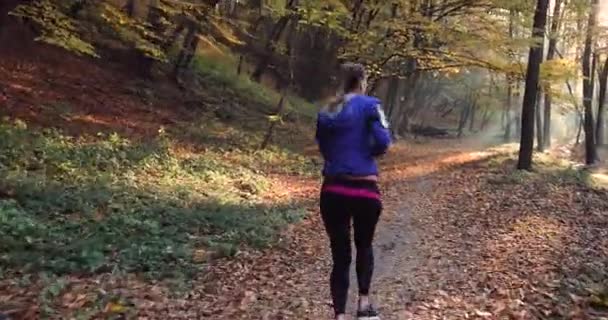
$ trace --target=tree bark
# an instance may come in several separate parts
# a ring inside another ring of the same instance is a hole
[[[544,151],[544,141],[543,132],[543,120],[541,114],[541,106],[543,105],[542,96],[542,90],[539,89],[538,92],[536,105],[535,112],[536,133],[537,145],[537,149],[540,153]]]
[[[577,118],[577,127],[576,140],[575,144],[578,145],[580,144],[581,137],[584,125],[584,116],[581,111],[577,112],[578,117]]]
[[[277,123],[280,121],[278,120],[275,120],[271,121],[263,140],[260,146],[260,149],[263,150],[267,148],[271,141],[273,133]],[[284,107],[285,93],[283,92],[278,103],[276,111],[276,116],[280,118],[282,114]]]
[[[484,131],[492,118],[494,114],[493,112],[490,112],[489,108],[486,108],[483,115],[481,124],[480,125],[480,131]]]
[[[197,26],[192,25],[188,30],[183,42],[182,47],[175,62],[173,73],[174,78],[177,79],[180,74],[182,69],[189,66],[195,54],[198,45],[199,37],[198,38],[199,31]]]
[[[596,140],[598,146],[603,146],[605,143],[605,104],[606,94],[608,83],[608,55],[605,59],[599,78],[599,86],[598,109],[596,131]]]
[[[512,125],[511,111],[513,104],[513,95],[514,77],[511,73],[506,75],[507,89],[507,98],[505,112],[505,130],[503,138],[505,142],[511,141],[511,123]],[[513,39],[515,34],[514,23],[515,13],[513,9],[511,9],[509,17],[509,38]]]
[[[252,79],[259,82],[266,69],[270,63],[274,52],[274,48],[276,43],[280,40],[283,33],[286,28],[287,28],[289,21],[293,19],[294,15],[291,11],[295,9],[297,5],[297,0],[289,0],[286,4],[286,8],[288,12],[284,16],[280,17],[276,24],[274,26],[268,38],[264,47],[264,52],[252,74],[251,75]]]
[[[470,112],[471,106],[469,101],[465,101],[466,105],[464,105],[462,110],[461,113],[458,130],[458,138],[462,137]]]
[[[534,114],[540,74],[540,66],[543,56],[544,33],[546,25],[548,4],[549,0],[538,0],[534,17],[533,31],[532,36],[541,40],[541,45],[532,45],[530,49],[527,70],[525,91],[523,100],[521,126],[522,126],[520,142],[519,158],[517,168],[521,170],[530,170],[532,165],[532,160],[534,137]]]
[[[477,104],[476,102],[473,102],[471,106],[470,113],[470,119],[469,128],[469,132],[474,132],[474,127],[476,118]]]
[[[511,121],[512,123],[511,114],[511,110],[513,95],[513,84],[510,76],[507,76],[507,81],[508,85],[507,90],[507,99],[505,109],[505,124],[504,141],[507,142],[511,140]]]
[[[553,15],[551,19],[550,36],[547,57],[547,61],[553,60],[557,50],[557,38],[561,23],[561,12],[562,0],[555,0],[555,5]],[[543,149],[551,147],[551,136],[552,101],[551,84],[547,82],[545,89],[544,113],[543,140]]]
[[[396,98],[394,98],[398,95],[399,79],[396,77],[392,77],[388,79],[388,84],[387,93],[385,99],[386,108],[387,116],[390,122],[396,112],[398,113],[397,108],[395,104]]]
[[[401,106],[398,114],[395,115],[396,126],[394,128],[398,135],[410,131],[411,118],[415,116],[416,111],[415,106],[415,92],[421,76],[421,72],[414,72],[406,81],[404,87],[408,89],[403,95],[403,99],[398,102]]]
[[[584,117],[585,147],[585,161],[588,166],[596,163],[598,159],[597,149],[595,137],[596,133],[594,129],[593,108],[594,78],[594,72],[591,59],[592,59],[593,51],[595,42],[593,34],[596,26],[597,14],[598,0],[592,0],[592,4],[587,27],[582,61],[583,73],[583,95]]]
[[[177,25],[177,26],[174,30],[161,47],[163,51],[164,52],[168,52],[179,38],[180,36],[186,28],[186,26],[183,22]]]
[[[134,17],[135,13],[135,0],[128,0],[124,7],[125,13],[130,17]]]

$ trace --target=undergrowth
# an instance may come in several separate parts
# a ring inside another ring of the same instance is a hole
[[[543,153],[535,153],[533,161],[533,171],[519,170],[515,169],[516,160],[514,160],[515,154],[498,156],[488,162],[490,166],[496,174],[492,175],[487,181],[491,184],[524,184],[536,182],[543,182],[556,185],[577,184],[593,189],[590,178],[589,172],[577,167],[569,161],[557,158],[551,155]]]
[[[83,138],[69,137],[56,130],[35,131],[19,120],[13,124],[3,120],[0,124],[0,246],[0,263],[4,268],[3,276],[9,276],[11,269],[26,272],[42,271],[57,274],[119,271],[143,273],[156,278],[181,277],[195,271],[208,256],[200,257],[200,251],[213,252],[215,256],[232,255],[242,246],[262,247],[271,244],[283,226],[302,217],[301,206],[287,199],[269,206],[262,195],[272,186],[267,173],[307,173],[313,168],[304,159],[276,148],[260,152],[250,152],[239,149],[227,151],[218,148],[195,154],[180,153],[172,149],[173,141],[170,135],[161,130],[155,140],[146,142],[133,141],[114,134]]]
[[[199,75],[203,81],[209,84],[205,89],[208,90],[216,90],[231,91],[230,94],[240,96],[251,102],[264,106],[274,108],[279,102],[281,95],[280,93],[250,79],[246,74],[238,75],[236,71],[238,62],[233,56],[226,54],[221,58],[201,55],[195,56],[192,66],[193,71]],[[283,113],[304,116],[310,119],[314,118],[317,108],[309,102],[293,94],[287,94],[285,100],[286,104]],[[227,92],[222,92],[223,96]]]

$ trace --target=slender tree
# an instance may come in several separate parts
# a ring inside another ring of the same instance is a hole
[[[546,61],[550,61],[554,59],[556,54],[557,48],[558,34],[561,23],[561,14],[562,0],[555,0],[553,15],[552,14],[551,21],[548,49]],[[552,107],[552,100],[551,85],[548,81],[545,87],[544,111],[543,142],[543,149],[551,147],[551,129]]]
[[[543,121],[541,113],[541,108],[543,104],[543,93],[540,87],[537,93],[537,98],[535,111],[536,137],[537,145],[537,149],[540,153],[544,151],[544,146],[543,125]]]
[[[544,33],[546,25],[547,15],[549,0],[538,0],[534,17],[532,36],[540,42],[532,45],[530,49],[527,69],[525,90],[522,109],[521,122],[521,132],[519,158],[517,168],[521,170],[530,170],[532,165],[532,159],[534,139],[534,123],[535,111],[540,73],[540,65],[542,61],[543,55]]]
[[[599,87],[597,123],[596,126],[596,141],[598,146],[603,146],[605,142],[605,106],[606,94],[608,83],[608,56],[604,59],[604,63],[599,76]]]
[[[595,43],[594,36],[594,32],[597,22],[598,0],[591,0],[591,7],[587,27],[582,61],[583,73],[583,95],[584,117],[585,147],[585,160],[587,165],[591,165],[597,162],[598,158],[594,126],[593,104],[594,82],[594,67],[592,63],[593,54]]]
[[[512,125],[511,110],[513,103],[513,85],[512,76],[507,75],[507,94],[506,101],[505,120],[505,124],[504,141],[507,142],[511,140],[511,129]]]
[[[286,2],[285,8],[286,12],[283,16],[281,16],[273,27],[266,41],[263,54],[250,77],[256,81],[260,81],[263,74],[271,62],[277,42],[280,40],[290,21],[297,21],[298,16],[296,10],[298,4],[298,0],[290,0]]]

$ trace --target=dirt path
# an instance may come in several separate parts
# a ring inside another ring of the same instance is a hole
[[[432,216],[434,197],[442,194],[441,182],[449,179],[453,168],[488,157],[487,153],[479,152],[482,148],[474,144],[446,142],[436,142],[431,145],[408,147],[404,150],[398,148],[394,156],[398,159],[413,159],[413,161],[404,161],[386,174],[391,177],[387,186],[387,213],[378,230],[376,242],[378,256],[375,286],[377,290],[376,295],[379,305],[383,307],[384,319],[407,319],[415,318],[411,310],[415,310],[422,301],[426,301],[426,297],[431,290],[436,290],[442,285],[437,280],[448,275],[452,272],[451,268],[442,271],[442,274],[430,275],[426,272],[435,266],[439,257],[433,253],[434,243],[427,242],[441,240],[437,238],[428,239],[428,233],[424,226]]]
[[[330,318],[330,304],[327,281],[331,261],[323,229],[315,211],[311,219],[287,232],[281,248],[262,255],[240,257],[216,268],[214,272],[203,279],[206,289],[197,291],[191,298],[201,299],[205,303],[196,305],[199,310],[203,305],[206,313],[214,319],[317,319]],[[485,155],[474,151],[478,148],[451,141],[397,146],[390,156],[383,161],[384,175],[385,212],[378,230],[376,243],[377,261],[375,287],[378,291],[378,301],[389,319],[403,319],[399,315],[424,291],[420,288],[428,287],[434,281],[421,271],[433,257],[421,241],[427,240],[419,236],[425,232],[420,223],[430,209],[431,196],[435,191],[440,172],[450,172],[450,167],[469,162]],[[218,275],[218,281],[213,281],[214,275]],[[234,276],[226,278],[222,275],[229,274]],[[352,310],[354,296],[349,306]],[[353,274],[353,286],[357,285]],[[317,211],[313,203],[312,210]],[[354,286],[351,291],[357,292]]]
[[[597,308],[597,304],[608,306],[608,299],[601,292],[608,282],[608,194],[591,191],[569,180],[568,175],[519,177],[512,172],[513,163],[490,164],[501,152],[490,153],[470,144],[451,141],[438,141],[428,144],[399,145],[384,162],[383,190],[386,208],[377,234],[376,249],[377,266],[373,291],[385,319],[606,319],[606,314]],[[331,319],[328,278],[331,261],[327,242],[316,208],[317,182],[303,182],[310,197],[310,218],[288,230],[277,248],[263,253],[242,253],[234,259],[216,264],[195,285],[196,289],[183,299],[136,301],[142,319]],[[355,286],[349,308],[353,311]]]

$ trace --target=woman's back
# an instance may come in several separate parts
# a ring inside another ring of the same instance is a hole
[[[378,175],[378,169],[374,157],[384,153],[390,144],[390,137],[378,99],[369,96],[352,94],[345,96],[343,104],[331,112],[330,110],[322,110],[318,116],[317,133],[316,137],[322,154],[325,160],[325,164],[323,172],[325,176],[361,176]]]

